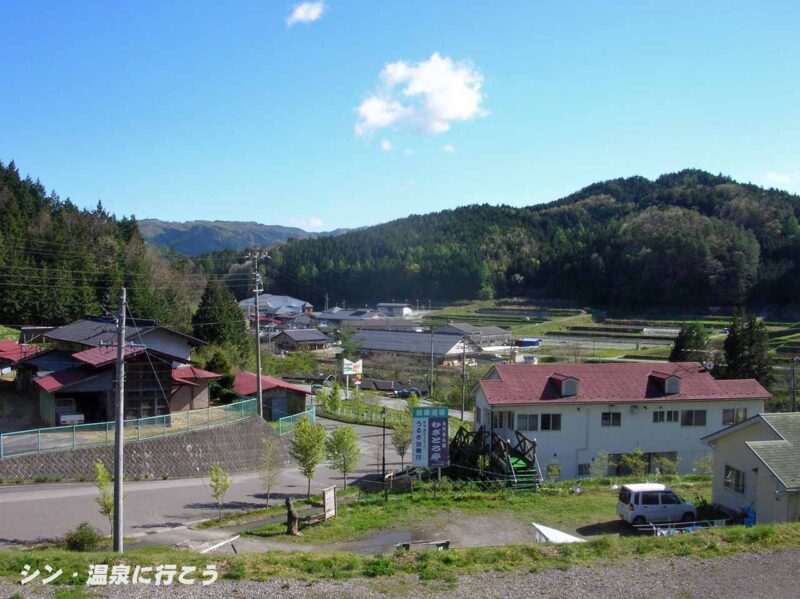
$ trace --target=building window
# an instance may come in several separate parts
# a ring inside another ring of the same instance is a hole
[[[541,414],[541,431],[561,431],[561,414]]]
[[[590,464],[588,463],[580,463],[582,464],[578,464],[578,473],[577,471],[578,476],[590,476],[591,473],[590,468]]]
[[[538,415],[531,415],[521,414],[517,416],[517,429],[521,431],[534,431],[538,430]]]
[[[681,426],[688,427],[697,427],[706,425],[706,410],[683,410],[681,413]]]
[[[679,411],[675,410],[659,410],[653,412],[653,423],[675,422],[679,422]]]
[[[735,492],[742,494],[745,492],[745,485],[746,473],[726,465],[725,469],[724,486],[731,489]]]
[[[747,419],[747,408],[731,408],[729,409],[723,409],[722,422],[723,425],[733,425],[743,421]]]
[[[506,414],[507,428],[511,430],[514,430],[514,413],[510,411],[509,410]]]
[[[617,427],[621,426],[621,412],[602,412],[601,415],[601,426],[606,427]]]
[[[481,408],[476,408],[476,422],[478,426],[482,425],[482,412]]]

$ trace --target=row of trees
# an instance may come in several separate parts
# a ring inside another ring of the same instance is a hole
[[[689,323],[680,330],[669,357],[670,361],[689,361],[712,362],[715,376],[730,379],[756,379],[767,388],[772,381],[772,365],[769,350],[769,336],[765,324],[754,315],[738,312],[734,315],[721,351],[710,348],[708,334],[702,323],[698,322]]]

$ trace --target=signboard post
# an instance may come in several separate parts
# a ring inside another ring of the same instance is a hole
[[[324,519],[328,520],[336,515],[336,499],[335,486],[331,486],[324,489],[323,488],[324,509]]]
[[[448,448],[449,444],[448,427],[448,407],[418,407],[413,409],[412,416],[412,464],[417,467],[436,468],[447,467],[449,463]]]
[[[354,362],[343,358],[343,365],[342,372],[346,378],[346,388],[345,399],[349,399],[349,379],[350,375],[356,375],[359,379],[359,385],[360,383],[360,375],[362,374],[363,364],[363,360],[359,360]]]

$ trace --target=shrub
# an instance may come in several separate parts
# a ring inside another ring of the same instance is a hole
[[[76,528],[76,529],[67,533],[64,538],[64,544],[66,548],[71,551],[92,551],[96,549],[99,544],[102,537],[99,531],[93,527],[87,522],[83,521]]]
[[[368,577],[391,576],[396,573],[396,568],[393,560],[384,556],[378,556],[369,560],[363,565],[363,574]]]
[[[231,566],[230,566],[224,575],[224,579],[238,580],[244,578],[245,574],[245,568],[243,564],[236,564]]]
[[[547,465],[546,472],[547,477],[551,482],[555,482],[559,478],[561,471],[561,467],[559,462],[553,461]]]

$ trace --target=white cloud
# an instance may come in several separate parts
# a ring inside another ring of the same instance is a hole
[[[779,187],[794,192],[800,192],[800,172],[782,173],[768,171],[763,177],[767,185],[775,187]]]
[[[417,63],[402,61],[386,64],[380,74],[381,82],[377,91],[366,98],[357,109],[358,117],[355,130],[358,135],[366,135],[394,125],[406,125],[430,134],[438,134],[449,130],[453,122],[471,120],[489,113],[481,107],[484,97],[482,90],[483,75],[468,61],[456,61],[435,52],[428,60]]]
[[[310,23],[320,19],[326,7],[325,2],[321,0],[314,2],[304,2],[294,5],[291,13],[286,19],[287,26],[291,26],[297,23]]]
[[[458,150],[451,144],[447,144],[442,147],[443,151],[450,153],[454,153]]]
[[[392,150],[392,145],[391,141],[387,138],[383,138],[381,142],[381,148],[383,151],[387,151],[387,152]]]
[[[296,218],[290,219],[291,224],[306,229],[320,229],[323,225],[323,221],[319,217],[313,216],[302,218]]]
[[[412,149],[405,149],[403,152],[404,155],[412,155],[414,154],[414,150]]]

